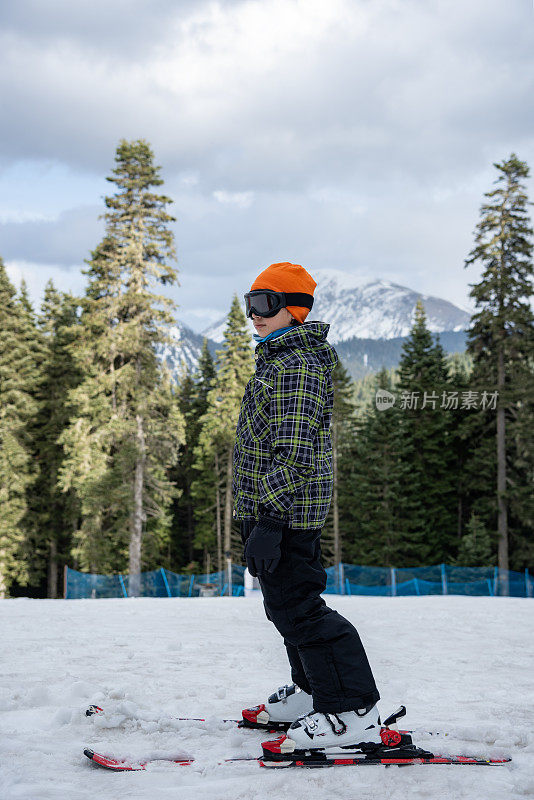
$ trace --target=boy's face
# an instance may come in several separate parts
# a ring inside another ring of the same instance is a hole
[[[261,336],[264,337],[273,332],[282,328],[290,326],[291,322],[293,318],[290,312],[286,308],[282,308],[273,317],[262,317],[252,312],[252,320],[257,333]]]

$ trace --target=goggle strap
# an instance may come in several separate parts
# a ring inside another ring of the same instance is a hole
[[[294,293],[285,293],[286,304],[292,306],[306,307],[311,310],[313,306],[314,299],[312,295],[305,293],[296,292]]]

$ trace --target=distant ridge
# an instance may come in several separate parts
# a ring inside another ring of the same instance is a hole
[[[333,269],[321,269],[312,271],[317,283],[314,306],[308,319],[325,321],[331,325],[328,340],[334,345],[341,359],[354,379],[377,371],[382,367],[394,367],[398,364],[402,346],[412,327],[416,302],[421,299],[425,308],[428,328],[439,335],[440,341],[446,352],[461,352],[465,350],[466,330],[470,323],[470,315],[468,311],[435,296],[425,295],[390,281],[365,277]],[[227,320],[226,315],[199,334],[182,323],[177,323],[172,330],[173,344],[161,349],[159,355],[167,364],[172,374],[177,378],[186,368],[193,372],[197,367],[204,337],[208,338],[208,346],[213,356],[222,343]],[[255,331],[250,320],[247,321],[253,347],[252,335]]]
[[[438,297],[422,294],[411,289],[385,280],[365,278],[338,270],[323,269],[312,272],[318,284],[315,294],[314,306],[308,318],[328,322],[330,326],[329,340],[333,345],[356,337],[362,339],[390,339],[408,336],[413,323],[415,306],[418,299],[422,299],[427,317],[427,325],[432,332],[451,331],[460,332],[468,326],[470,318],[468,311]],[[218,342],[222,341],[227,318],[222,318],[204,330],[203,334]]]

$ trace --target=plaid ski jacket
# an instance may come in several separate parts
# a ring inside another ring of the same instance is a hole
[[[322,322],[307,322],[256,346],[256,371],[246,387],[240,409],[233,456],[234,519],[258,518],[261,513],[281,519],[295,529],[314,529],[324,526],[331,500],[333,480],[330,429],[333,404],[333,389],[331,373],[338,360],[336,352],[326,340],[330,325]]]

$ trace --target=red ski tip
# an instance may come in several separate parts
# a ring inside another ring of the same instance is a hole
[[[169,758],[153,759],[149,759],[138,761],[133,761],[121,759],[117,759],[95,752],[89,749],[85,749],[83,754],[96,764],[116,772],[135,771],[139,771],[146,770],[148,764],[159,760],[168,762],[178,766],[184,766],[191,765],[195,760],[191,758],[183,758],[173,759]]]
[[[263,712],[267,713],[264,704],[257,705],[258,706],[245,709],[242,711],[242,718],[250,722],[254,723],[258,722],[258,716]]]

